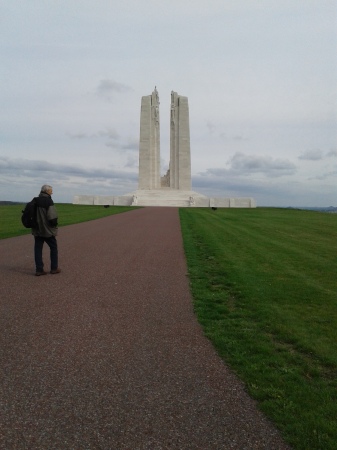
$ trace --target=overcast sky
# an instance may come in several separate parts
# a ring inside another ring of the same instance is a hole
[[[52,184],[55,202],[72,202],[73,196],[78,194],[119,195],[135,191],[138,186],[139,125],[141,96],[150,95],[156,85],[160,99],[162,175],[166,172],[169,162],[169,126],[170,96],[172,89],[189,99],[192,172],[192,190],[210,196],[235,197],[255,197],[258,206],[337,206],[337,0],[1,0],[0,1],[0,200],[27,201],[37,194],[42,184]]]

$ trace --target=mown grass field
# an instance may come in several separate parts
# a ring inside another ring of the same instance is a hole
[[[180,209],[182,230],[196,312],[205,332],[220,354],[246,384],[248,392],[259,402],[260,408],[273,420],[288,441],[297,449],[337,449],[337,215],[306,211],[266,208],[249,210],[217,209]]]
[[[102,206],[82,205],[61,204],[55,204],[59,217],[59,226],[63,226],[87,221],[135,209],[135,207],[120,206],[116,206],[105,208]],[[25,206],[23,203],[22,205],[0,205],[0,239],[2,239],[31,233],[31,229],[25,229],[21,222],[21,212]]]
[[[196,314],[207,335],[219,353],[245,383],[248,391],[258,402],[260,407],[277,426],[294,449],[317,450],[336,450],[337,444],[337,215],[307,211],[267,208],[247,209],[209,209],[187,208],[179,210],[190,281]],[[94,219],[130,210],[134,208],[57,204],[61,226]],[[0,239],[31,232],[22,227],[20,220],[22,205],[0,206]]]

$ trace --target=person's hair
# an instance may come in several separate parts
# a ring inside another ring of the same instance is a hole
[[[41,188],[41,193],[49,193],[47,192],[53,188],[49,185],[43,185]]]

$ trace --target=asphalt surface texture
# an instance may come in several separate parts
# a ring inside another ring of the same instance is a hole
[[[139,209],[93,221],[60,228],[58,237],[60,274],[36,277],[33,256],[33,237],[29,235],[0,240],[0,290],[1,319],[0,449],[73,449],[77,450],[102,449],[288,449],[275,428],[258,409],[256,404],[246,393],[243,385],[219,357],[203,333],[194,314],[177,208],[152,208]],[[50,270],[48,248],[45,244],[44,252],[45,270]]]

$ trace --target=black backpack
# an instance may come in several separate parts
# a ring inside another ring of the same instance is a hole
[[[38,228],[37,217],[37,210],[36,197],[34,197],[31,201],[27,203],[24,210],[22,210],[22,214],[21,221],[24,227],[27,228]]]

